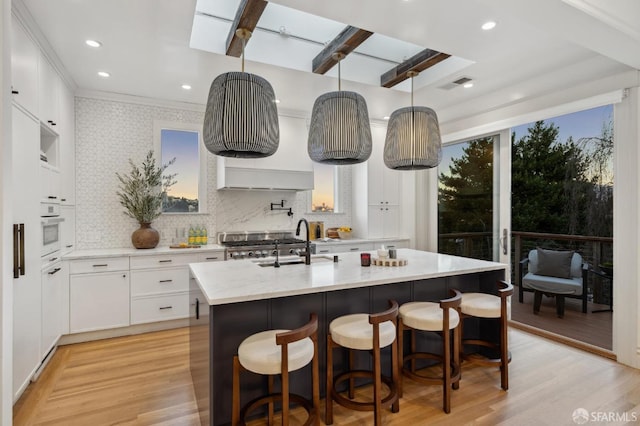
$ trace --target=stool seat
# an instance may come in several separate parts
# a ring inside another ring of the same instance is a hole
[[[429,302],[410,302],[402,305],[399,309],[399,315],[405,325],[415,329],[426,331],[442,331],[443,327],[443,311],[439,303]],[[455,329],[459,323],[459,317],[457,309],[449,308],[449,329]]]
[[[330,323],[330,333],[334,342],[343,347],[359,350],[369,350],[373,349],[373,326],[369,322],[369,314],[352,314],[337,318]],[[379,324],[380,340],[380,349],[392,344],[396,337],[396,327],[390,320]]]
[[[276,334],[291,331],[289,330],[269,330],[257,333],[245,339],[240,345],[238,349],[238,357],[241,364],[244,368],[257,374],[268,375],[281,374],[281,369],[282,353],[281,346],[276,344]],[[294,342],[288,345],[288,372],[295,371],[309,364],[313,358],[314,354],[314,345],[312,340],[308,337],[298,341]]]
[[[463,314],[470,316],[484,318],[501,318],[501,297],[483,293],[463,293],[460,309]]]

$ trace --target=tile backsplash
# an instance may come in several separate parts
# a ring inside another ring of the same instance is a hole
[[[131,247],[130,235],[138,226],[135,220],[125,215],[116,195],[118,183],[115,173],[128,173],[130,159],[139,164],[154,144],[153,135],[154,121],[169,121],[196,124],[201,127],[204,116],[203,112],[119,101],[82,97],[75,97],[76,117],[76,239],[78,249]],[[340,166],[340,196],[344,213],[334,214],[306,213],[310,205],[310,192],[299,192],[216,190],[216,156],[207,152],[207,189],[208,199],[207,214],[164,214],[155,220],[152,226],[160,231],[161,237],[160,245],[170,245],[177,229],[187,228],[191,225],[203,225],[207,228],[210,242],[215,242],[215,233],[223,231],[268,230],[293,230],[301,217],[325,222],[325,227],[351,225],[351,166]],[[292,207],[294,215],[289,217],[284,211],[270,211],[270,204],[285,200],[285,207]]]

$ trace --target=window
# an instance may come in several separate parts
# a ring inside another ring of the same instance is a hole
[[[200,126],[195,124],[175,123],[159,123],[155,123],[156,151],[160,153],[160,164],[167,164],[175,158],[174,162],[164,172],[175,176],[173,180],[175,182],[168,190],[162,206],[162,213],[206,213],[206,156],[202,155],[203,149]]]
[[[312,191],[311,210],[312,212],[323,213],[333,213],[338,211],[336,192],[337,184],[336,173],[337,175],[337,167],[333,165],[314,163],[314,190]]]

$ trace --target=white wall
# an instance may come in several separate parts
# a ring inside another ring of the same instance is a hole
[[[123,213],[116,195],[118,183],[114,172],[126,173],[129,169],[128,158],[139,164],[148,150],[153,148],[153,120],[201,124],[204,116],[201,108],[166,104],[155,104],[150,99],[143,102],[123,96],[117,99],[77,96],[76,101],[76,228],[77,248],[84,249],[130,247],[130,235],[137,227],[137,223]],[[351,225],[351,166],[341,166],[340,173],[344,214],[307,213],[308,195],[304,192],[250,191],[216,191],[216,156],[207,152],[208,194],[208,214],[186,215],[163,215],[154,221],[152,226],[161,232],[161,244],[169,244],[177,228],[201,224],[207,227],[211,243],[216,232],[240,230],[294,230],[299,218],[325,221],[325,227]],[[270,211],[270,204],[284,200],[293,208],[294,216],[288,216],[284,211]]]

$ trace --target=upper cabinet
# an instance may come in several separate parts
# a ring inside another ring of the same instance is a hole
[[[379,127],[372,127],[372,132],[373,146],[371,155],[367,163],[368,171],[368,205],[373,206],[384,206],[399,205],[400,201],[400,184],[401,172],[387,168],[384,163],[383,151],[386,134],[386,129]]]
[[[60,160],[59,164],[61,181],[60,188],[60,200],[63,205],[75,205],[75,123],[75,109],[73,93],[63,85],[59,93],[60,106],[59,123],[57,130],[59,134],[59,146]]]
[[[280,141],[278,149],[274,155],[265,158],[251,159],[242,159],[222,157],[218,157],[218,189],[263,189],[286,190],[306,190],[313,189],[313,164],[307,152],[307,145],[308,131],[305,119],[285,116],[279,116]]]
[[[13,16],[12,25],[12,58],[11,62],[12,68],[12,85],[13,99],[23,107],[34,115],[38,116],[38,86],[39,82],[38,69],[38,65],[40,52],[38,48],[22,27],[20,23]]]
[[[57,127],[59,123],[60,109],[60,105],[59,101],[62,82],[53,67],[41,53],[40,58],[38,71],[39,90],[38,115],[42,123],[57,132]]]

